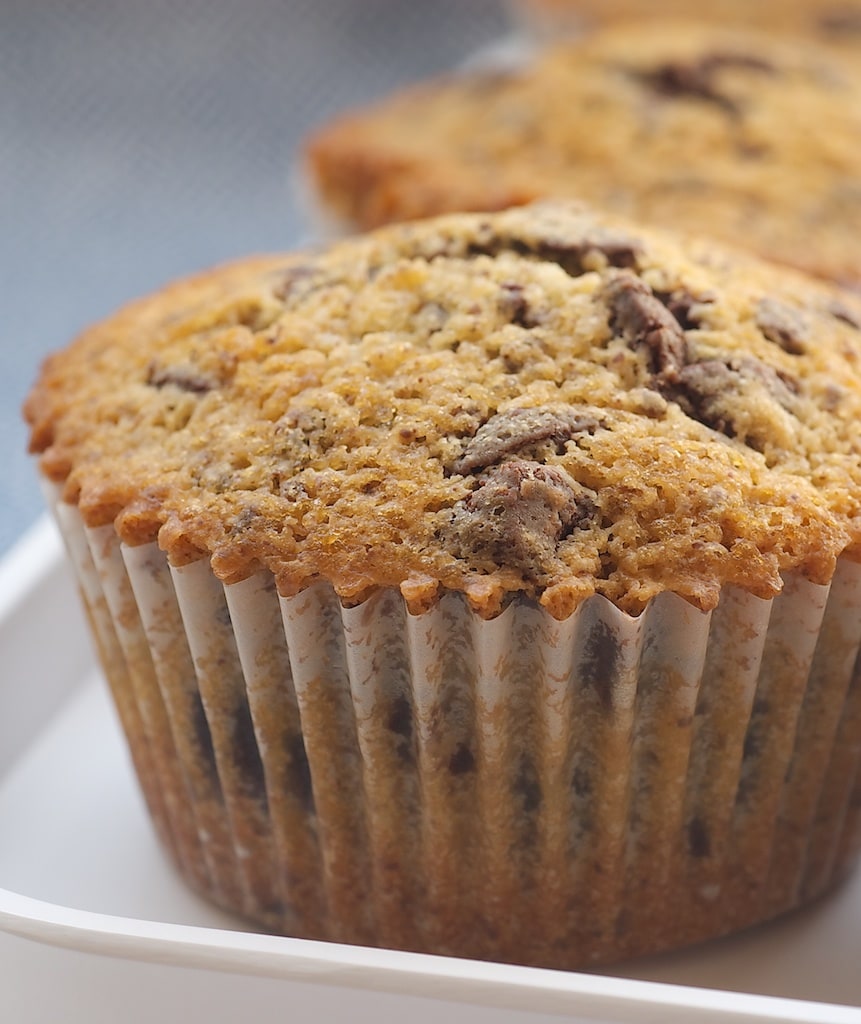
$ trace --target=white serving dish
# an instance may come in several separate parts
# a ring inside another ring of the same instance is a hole
[[[565,1019],[590,1024],[695,1024],[797,1021],[837,1024],[861,1021],[861,972],[855,968],[861,933],[861,873],[821,904],[774,924],[684,953],[637,962],[608,974],[563,973],[352,947],[262,935],[198,900],[175,876],[154,840],[107,694],[94,663],[72,583],[63,565],[60,540],[45,519],[0,564],[0,1010],[0,1019],[21,1024],[63,1021],[67,1024],[203,1021],[218,1024],[253,1018],[255,1023],[341,1021],[492,1024]]]

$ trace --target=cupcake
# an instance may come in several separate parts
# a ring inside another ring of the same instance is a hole
[[[456,215],[384,229],[313,254],[264,257],[218,268],[131,305],[48,360],[26,404],[32,444],[77,572],[97,646],[154,823],[167,853],[196,891],[267,929],[288,934],[562,968],[588,966],[701,941],[775,917],[820,895],[849,871],[861,841],[861,683],[855,664],[861,640],[861,302],[830,287],[728,250],[635,227],[574,204],[550,202],[490,215]]]
[[[790,31],[839,48],[853,48],[861,45],[861,4],[856,0],[761,0],[751,3],[746,0],[716,0],[697,9],[694,15],[700,22],[723,25],[754,26]],[[645,11],[641,0],[509,0],[518,23],[541,34],[556,34],[560,29],[579,30],[610,22],[666,17],[692,17],[691,5],[685,0],[661,0],[649,4]]]
[[[753,31],[659,22],[614,27],[534,55],[517,71],[471,71],[411,89],[368,109],[348,114],[317,131],[307,142],[307,173],[323,207],[350,226],[371,227],[385,222],[451,211],[499,209],[547,197],[572,197],[662,227],[707,234],[765,257],[858,288],[861,278],[858,239],[861,221],[861,73],[856,62],[843,62],[830,50]]]

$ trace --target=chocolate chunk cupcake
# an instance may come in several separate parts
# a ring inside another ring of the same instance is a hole
[[[854,287],[861,283],[861,258],[857,241],[861,227],[861,75],[857,61],[843,61],[829,48],[774,37],[772,33],[656,22],[615,27],[535,55],[519,71],[470,72],[416,88],[366,110],[346,115],[313,135],[307,149],[309,173],[324,205],[347,223],[364,227],[446,211],[499,209],[549,196],[577,198],[659,226],[710,235],[769,258]]]
[[[159,837],[185,879],[207,897],[271,931],[553,967],[581,967],[700,941],[761,922],[813,899],[846,875],[861,843],[861,678],[855,664],[861,642],[861,302],[827,286],[702,242],[682,242],[560,202],[489,215],[459,215],[385,229],[312,255],[263,258],[218,269],[131,305],[49,360],[26,405],[33,443],[80,581],[99,651]]]

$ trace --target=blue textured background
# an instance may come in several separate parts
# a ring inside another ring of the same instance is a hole
[[[0,0],[0,426],[6,463],[0,476],[0,555],[42,511],[35,467],[25,452],[26,438],[19,408],[45,353],[62,346],[85,325],[175,276],[248,252],[288,248],[302,242],[309,229],[292,182],[296,144],[313,124],[349,105],[378,96],[404,82],[449,68],[505,33],[504,11],[498,0],[231,0]]]

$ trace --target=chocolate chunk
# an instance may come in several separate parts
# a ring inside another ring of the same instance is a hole
[[[218,776],[212,738],[206,713],[199,694],[196,690],[191,692],[189,699],[192,727],[196,750],[196,760],[205,767],[209,775],[217,782]]]
[[[799,384],[797,380],[787,373],[775,369],[753,358],[742,357],[730,364],[736,366],[741,377],[756,380],[765,388],[771,398],[786,410],[792,412],[796,405],[794,400],[799,392]]]
[[[519,571],[527,578],[534,579],[551,570],[559,541],[591,518],[595,507],[591,492],[580,486],[562,468],[519,460],[513,460],[493,467],[482,477],[476,490],[454,509],[451,521],[443,532],[445,542],[463,557],[489,563],[494,567],[510,567]]]
[[[412,711],[409,700],[403,695],[394,700],[391,706],[387,722],[387,728],[398,735],[409,739],[412,735]]]
[[[714,104],[734,116],[739,112],[735,101],[717,91],[707,68],[701,64],[684,64],[675,62],[663,65],[639,76],[645,83],[659,95],[672,98],[683,97],[694,97]]]
[[[481,237],[468,242],[466,246],[465,255],[471,258],[482,256],[496,257],[502,253],[509,252],[524,256],[535,255],[535,249],[521,239],[495,235],[482,231]],[[453,251],[447,249],[442,253],[446,255],[454,255]]]
[[[512,323],[528,329],[535,326],[536,322],[530,313],[529,304],[525,297],[523,287],[515,282],[503,282],[499,302],[500,312]]]
[[[540,259],[558,264],[570,276],[580,276],[588,270],[589,257],[599,253],[605,258],[609,266],[616,268],[635,268],[641,247],[637,241],[608,230],[595,230],[592,235],[578,243],[544,242],[537,247],[536,253]]]
[[[756,758],[760,755],[763,745],[763,739],[759,720],[753,719],[749,724],[743,745],[743,761],[751,760]]]
[[[525,814],[533,814],[540,808],[543,796],[539,777],[534,764],[530,758],[524,756],[521,760],[517,774],[513,782],[512,790],[515,798],[519,800],[522,810]]]
[[[412,709],[409,700],[403,695],[396,698],[391,704],[386,724],[389,730],[400,738],[396,742],[396,751],[401,760],[406,764],[410,764],[414,762]]]
[[[793,379],[750,357],[739,357],[726,361],[713,359],[692,363],[682,369],[675,384],[666,393],[667,397],[676,401],[690,417],[732,438],[737,435],[732,408],[748,384],[754,383],[764,389],[770,398],[787,411],[792,412],[797,385]]]
[[[287,302],[301,292],[310,292],[320,285],[314,280],[320,273],[319,267],[313,264],[298,264],[286,269],[280,276],[273,289],[273,293],[277,299]]]
[[[475,761],[472,753],[468,746],[464,744],[460,744],[449,760],[448,769],[450,774],[455,775],[462,775],[474,771],[475,767]]]
[[[651,70],[635,72],[635,76],[659,95],[671,98],[692,97],[714,104],[733,116],[740,114],[739,103],[718,90],[715,80],[716,73],[725,68],[736,68],[771,74],[775,72],[774,66],[760,57],[743,54],[715,53],[704,55],[690,62],[670,61]]]
[[[579,678],[581,686],[585,689],[592,689],[598,696],[603,707],[609,711],[613,705],[613,685],[618,671],[621,658],[621,651],[618,638],[608,623],[599,619],[591,626],[583,647],[584,655],[580,668]]]
[[[683,330],[679,322],[642,279],[630,272],[622,271],[612,276],[600,294],[610,309],[610,326],[613,331],[621,334],[632,349],[648,348],[650,358],[650,369],[664,382],[675,381],[686,360],[686,345]]]
[[[693,307],[711,303],[715,300],[712,295],[697,297],[683,289],[678,289],[672,292],[655,292],[656,296],[674,317],[684,331],[697,329],[702,325],[699,317],[693,313]]]
[[[844,303],[836,299],[829,302],[826,307],[826,311],[835,318],[844,323],[861,331],[861,315],[849,309]]]
[[[817,20],[817,26],[823,33],[839,36],[850,34],[861,34],[861,8],[853,6],[836,6],[820,15]]]
[[[591,795],[593,790],[593,783],[591,775],[588,769],[582,765],[578,765],[573,771],[571,781],[571,789],[578,798],[583,799]]]
[[[285,767],[285,789],[294,796],[308,813],[315,813],[315,802],[313,792],[311,771],[302,734],[298,732],[286,736],[284,746],[287,757]]]
[[[266,798],[266,790],[262,762],[254,728],[248,705],[243,701],[235,706],[231,720],[230,752],[232,765],[236,771],[241,788],[247,796],[265,802]]]
[[[806,351],[805,343],[808,337],[809,327],[805,319],[799,311],[777,300],[767,297],[760,300],[757,306],[756,324],[766,339],[776,344],[789,354],[800,355]]]
[[[522,256],[556,264],[570,276],[578,277],[587,272],[596,254],[601,255],[612,268],[635,268],[641,249],[640,242],[613,230],[594,228],[588,237],[569,241],[551,239],[545,240],[526,240],[509,236],[492,235],[474,240],[467,245],[466,256],[473,257],[483,255],[495,257],[504,252],[511,252]]]
[[[248,705],[243,699],[235,705],[230,716],[230,733],[228,745],[219,752],[227,763],[220,766],[234,772],[240,787],[247,797],[266,803],[266,791],[260,754]],[[190,693],[189,709],[196,749],[196,760],[205,768],[213,783],[213,789],[209,796],[221,794],[219,770],[215,754],[213,739],[205,709],[198,691]]]
[[[738,375],[727,363],[715,359],[697,362],[683,368],[670,395],[690,417],[719,432],[731,437],[736,435],[726,402],[727,397],[737,391]]]
[[[692,857],[699,858],[708,857],[711,852],[711,843],[708,830],[704,822],[699,818],[692,818],[688,825],[688,848]]]
[[[168,385],[172,385],[185,392],[196,394],[204,394],[210,392],[218,386],[218,382],[210,376],[201,373],[193,367],[186,365],[179,365],[163,367],[152,361],[148,366],[146,382],[149,386],[160,389]]]
[[[585,433],[593,434],[600,424],[593,414],[573,406],[549,406],[530,408],[514,408],[495,415],[481,426],[473,438],[469,440],[461,456],[452,466],[452,472],[459,474],[466,474],[486,467],[513,453],[521,451],[528,446],[548,441],[559,447],[578,434]]]

